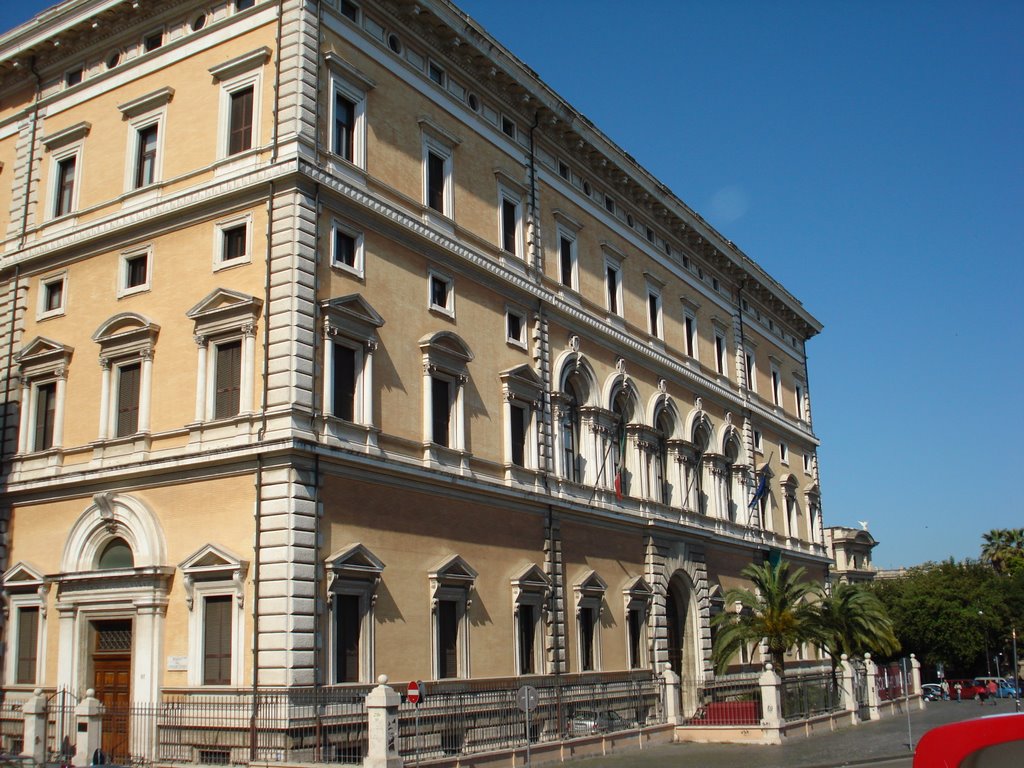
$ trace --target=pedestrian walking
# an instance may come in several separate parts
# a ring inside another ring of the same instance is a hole
[[[940,684],[940,689],[942,693],[942,700],[949,700],[950,695],[948,682],[946,680],[942,680]]]
[[[992,705],[995,706],[997,702],[996,703],[997,693],[998,688],[995,681],[990,680],[987,685],[988,696],[992,699]]]
[[[957,682],[954,687],[955,688],[956,700],[959,703],[962,699],[962,684],[959,682]]]

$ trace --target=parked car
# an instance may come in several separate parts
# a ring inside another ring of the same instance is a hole
[[[944,699],[941,687],[939,684],[930,683],[922,684],[922,694],[924,699],[930,701],[936,701]]]
[[[976,682],[986,685],[991,681],[995,682],[997,687],[996,696],[1000,698],[1013,698],[1017,695],[1014,686],[1009,680],[1003,677],[987,676],[976,678]]]
[[[958,683],[962,686],[961,690],[960,699],[965,700],[971,700],[976,698],[983,691],[984,687],[981,683],[973,679],[948,679],[950,700],[957,701],[956,684]]]
[[[618,731],[636,727],[635,723],[626,720],[614,711],[576,710],[568,723],[568,731],[570,736],[583,736]]]

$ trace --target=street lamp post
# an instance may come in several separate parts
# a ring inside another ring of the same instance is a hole
[[[987,626],[984,626],[985,650],[987,676],[991,676],[991,659],[989,653]],[[984,612],[979,609],[978,614],[983,625],[984,625]]]

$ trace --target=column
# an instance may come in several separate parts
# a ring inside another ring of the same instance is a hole
[[[372,340],[367,340],[364,345],[363,354],[363,360],[361,381],[356,389],[357,409],[355,413],[359,414],[360,423],[366,425],[373,425],[373,417],[374,388],[373,377],[373,354],[377,348],[377,343]]]
[[[255,364],[255,324],[247,324],[242,327],[243,337],[241,360],[241,386],[239,410],[243,414],[253,412],[253,407]]]
[[[141,361],[141,376],[139,398],[138,431],[144,433],[149,433],[151,424],[152,374],[153,362],[153,350],[148,349],[140,352]]]
[[[111,380],[112,375],[110,361],[105,358],[100,358],[101,373],[101,388],[100,417],[98,435],[98,439],[103,440],[109,436],[109,420]]]
[[[57,373],[58,377],[56,383],[54,424],[52,442],[53,447],[58,448],[63,447],[63,440],[64,420],[66,396],[66,386],[67,372],[65,368],[60,368]]]
[[[77,733],[75,763],[80,766],[87,766],[107,761],[107,758],[102,756],[102,732],[103,706],[99,700],[95,698],[95,690],[91,688],[86,691],[86,697],[77,704],[75,711],[77,726]]]
[[[843,705],[846,711],[850,713],[851,718],[851,722],[855,724],[859,722],[857,714],[859,708],[856,696],[856,692],[855,675],[853,667],[848,658],[847,654],[842,654],[839,669],[839,681],[843,699]]]
[[[41,688],[36,688],[30,698],[26,700],[22,706],[23,720],[23,744],[22,755],[31,758],[33,764],[41,766],[45,763],[47,755],[47,740],[46,736],[47,724],[47,716],[46,699]]]
[[[664,709],[666,716],[666,722],[675,725],[679,725],[682,720],[682,714],[680,708],[680,678],[672,669],[670,663],[665,663],[662,675],[665,681],[664,692]]]
[[[920,709],[925,709],[925,701],[922,695],[921,680],[921,663],[916,659],[916,655],[911,652],[910,657],[911,672],[910,670],[910,689],[908,692],[908,697],[912,694],[918,698],[918,704]]]
[[[880,699],[877,687],[877,665],[872,661],[870,653],[865,653],[865,669],[867,692],[867,704],[869,708],[869,720],[878,720],[881,718],[880,707]]]
[[[433,436],[431,432],[433,423],[432,388],[432,371],[433,367],[428,362],[424,361],[423,366],[423,381],[422,386],[423,406],[422,410],[423,414],[423,437],[424,443],[428,443],[433,442]]]
[[[783,723],[783,716],[781,704],[781,678],[774,670],[772,662],[768,662],[759,678],[762,702],[762,725],[767,729],[775,729],[776,733],[773,739],[769,736],[771,742],[778,743],[780,730]]]
[[[194,339],[197,345],[197,370],[196,393],[194,420],[199,423],[206,419],[208,347],[208,341],[206,337],[201,335],[195,335]]]
[[[21,387],[19,428],[18,443],[18,453],[26,453],[29,449],[29,437],[34,430],[34,409],[32,406],[33,389],[28,381],[23,380]]]
[[[324,332],[323,373],[322,378],[321,408],[324,415],[333,414],[334,410],[333,394],[334,350],[333,338],[338,332],[325,321]]]

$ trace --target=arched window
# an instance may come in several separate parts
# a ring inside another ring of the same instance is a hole
[[[114,538],[105,545],[97,560],[96,570],[110,570],[134,567],[134,558],[131,548],[123,538]]]
[[[693,428],[692,441],[694,448],[694,480],[698,513],[707,514],[708,509],[704,478],[704,456],[707,451],[711,436],[710,428],[704,421],[700,421]]]
[[[655,489],[656,499],[662,503],[668,504],[671,500],[668,477],[669,465],[669,455],[668,442],[674,431],[674,422],[671,414],[667,408],[662,408],[656,418],[655,425],[657,436],[657,443],[655,461]]]
[[[615,419],[613,436],[614,440],[611,448],[612,464],[614,471],[614,486],[618,496],[629,496],[629,476],[626,465],[627,426],[633,419],[633,404],[629,392],[624,388],[620,388],[613,398],[612,409]]]
[[[727,508],[728,520],[735,522],[737,518],[737,506],[734,496],[734,467],[738,460],[739,454],[739,444],[734,434],[730,435],[727,439],[724,447],[725,481]]]
[[[560,424],[563,458],[563,472],[566,479],[577,483],[582,482],[581,439],[581,406],[586,403],[589,392],[583,376],[572,374],[566,378],[563,390],[563,401],[561,413]]]

